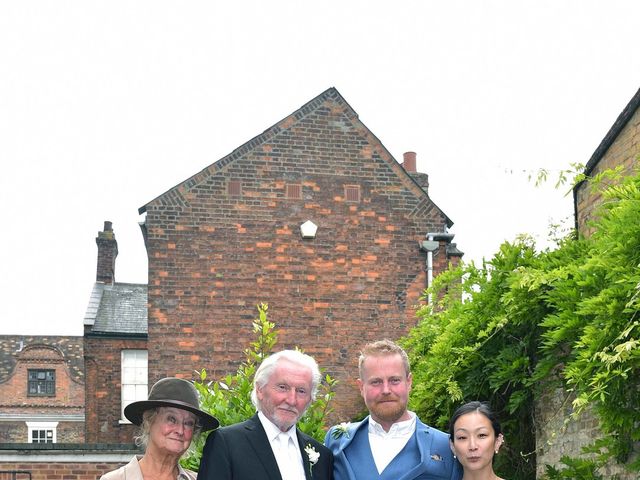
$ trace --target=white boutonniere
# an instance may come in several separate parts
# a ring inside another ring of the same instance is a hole
[[[349,438],[348,428],[350,424],[349,422],[342,422],[334,427],[334,429],[332,432],[332,438],[337,439],[344,435],[348,438]]]
[[[312,476],[312,469],[314,465],[318,462],[320,455],[311,444],[307,444],[307,445],[304,449],[308,457],[309,463],[310,465],[309,470],[310,468],[310,473]]]

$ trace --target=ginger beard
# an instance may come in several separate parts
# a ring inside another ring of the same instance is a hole
[[[395,422],[409,418],[407,411],[408,398],[412,383],[411,375],[406,372],[402,358],[398,353],[389,355],[370,356],[365,359],[362,366],[362,378],[358,380],[361,394],[370,413],[372,418],[387,430]]]

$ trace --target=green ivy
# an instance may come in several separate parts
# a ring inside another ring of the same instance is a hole
[[[244,359],[234,374],[230,374],[217,381],[209,380],[207,372],[203,369],[196,372],[199,378],[194,384],[200,395],[201,408],[217,418],[222,426],[234,424],[247,420],[255,414],[255,408],[251,400],[254,375],[259,364],[273,351],[277,341],[277,335],[274,324],[267,319],[268,304],[262,304],[258,307],[258,317],[252,324],[255,339],[244,352]],[[335,393],[334,388],[337,382],[327,374],[318,388],[316,399],[309,407],[298,423],[300,430],[322,442],[326,432],[325,420],[332,410],[331,403]],[[194,471],[198,470],[205,441],[206,433],[195,438],[190,449],[181,462],[184,467]]]
[[[627,461],[640,439],[640,317],[640,175],[621,177],[613,171],[599,176],[610,184],[605,188],[599,183],[604,202],[591,226],[595,232],[590,237],[577,239],[573,234],[562,240],[554,251],[537,252],[533,241],[526,237],[504,243],[492,259],[480,266],[464,265],[437,277],[429,292],[433,303],[418,310],[420,321],[403,342],[410,354],[414,379],[411,406],[422,418],[443,429],[452,411],[463,402],[476,399],[489,401],[501,417],[506,436],[505,455],[498,456],[496,470],[511,479],[533,478],[535,474],[535,448],[534,399],[537,393],[556,384],[574,393],[573,416],[577,417],[588,407],[598,415],[604,437],[598,441],[597,451],[603,462],[610,460]],[[637,462],[626,465],[636,472],[640,467]]]
[[[604,465],[594,460],[571,458],[567,456],[563,456],[560,461],[563,465],[563,468],[558,468],[546,464],[544,478],[546,480],[606,480],[617,480],[619,476],[605,477],[598,473],[598,469]]]

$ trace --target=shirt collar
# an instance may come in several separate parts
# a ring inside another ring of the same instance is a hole
[[[280,433],[284,434],[291,437],[294,441],[295,444],[297,444],[296,433],[295,435],[296,425],[292,426],[287,432],[283,432],[272,422],[260,411],[258,413],[258,417],[265,431],[270,442],[273,442]]]
[[[387,437],[405,436],[414,432],[416,427],[416,413],[409,411],[407,412],[410,416],[410,419],[404,421],[400,421],[393,424],[387,433],[383,428],[382,425],[376,422],[370,415],[368,425],[368,430],[370,434]]]

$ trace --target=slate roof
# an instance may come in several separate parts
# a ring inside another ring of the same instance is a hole
[[[180,204],[182,193],[188,191],[223,169],[236,159],[241,157],[265,143],[282,132],[289,129],[293,124],[319,108],[328,100],[332,100],[347,107],[346,115],[354,122],[365,128],[374,141],[384,150],[393,163],[392,168],[400,165],[377,137],[359,120],[359,116],[342,96],[335,87],[330,87],[295,111],[263,132],[237,148],[230,153],[156,198],[138,209],[139,214],[146,213],[148,204],[158,201],[163,201]],[[429,196],[420,183],[401,167],[393,169],[407,180],[417,186],[422,195]],[[431,203],[444,218],[449,228],[453,225],[453,221],[430,199]]]
[[[73,380],[79,383],[84,383],[83,337],[79,336],[36,336],[14,335],[0,335],[0,383],[8,380],[13,373],[16,365],[18,356],[23,352],[26,347],[33,347],[38,345],[57,348],[62,354],[66,362]]]
[[[105,284],[100,282],[96,282],[92,291],[84,320],[85,327],[91,326],[90,335],[124,335],[139,336],[148,334],[147,323],[148,318],[147,309],[147,285],[124,283]]]

